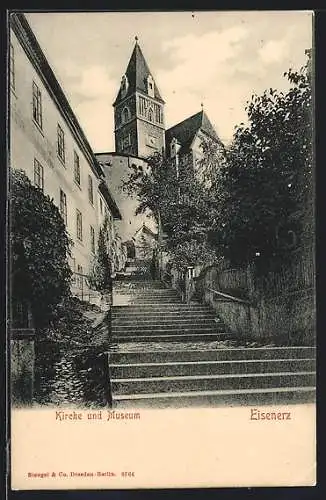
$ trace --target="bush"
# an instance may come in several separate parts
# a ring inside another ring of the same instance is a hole
[[[70,294],[70,280],[72,274],[68,262],[68,256],[70,252],[71,241],[67,233],[65,225],[58,209],[49,197],[44,195],[40,189],[33,186],[23,171],[12,170],[10,180],[10,230],[11,294],[14,301],[30,302],[35,327],[45,327],[55,314],[56,307],[62,299]]]

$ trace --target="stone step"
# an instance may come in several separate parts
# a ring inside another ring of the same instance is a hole
[[[255,359],[259,360],[270,359],[315,359],[316,353],[315,347],[281,347],[227,348],[197,350],[186,350],[177,343],[173,350],[156,350],[139,352],[115,352],[109,353],[109,363],[138,363],[161,362],[172,362],[199,361],[250,360]]]
[[[134,281],[130,275],[129,277],[124,275],[121,279],[115,279],[113,283],[113,289],[120,286],[128,286],[139,287],[137,286],[143,287],[154,288],[158,286],[164,289],[169,289],[176,290],[169,286],[167,287],[162,281],[156,280],[146,279],[140,280],[136,279]],[[126,278],[126,277],[130,278],[127,281],[123,278]]]
[[[289,372],[282,372],[234,374],[210,375],[182,376],[149,377],[141,378],[127,378],[119,379],[111,378],[112,391],[115,395],[172,392],[204,391],[211,390],[226,390],[259,389],[289,387],[314,387],[315,383],[315,372],[307,372],[306,371],[293,373]]]
[[[230,361],[208,361],[186,362],[141,363],[127,364],[110,364],[111,378],[131,378],[175,376],[182,375],[203,375],[226,374],[237,373],[235,374],[247,373],[282,372],[313,371],[315,368],[315,360],[307,359],[297,360],[292,358],[280,360],[252,360]]]
[[[201,333],[197,332],[195,333],[172,333],[162,334],[154,333],[145,335],[141,334],[135,335],[136,334],[122,335],[113,335],[112,339],[114,343],[118,343],[129,342],[127,343],[136,342],[136,343],[143,342],[176,342],[174,341],[183,342],[201,342],[206,341],[208,342],[221,340],[225,340],[230,338],[230,333],[219,332],[211,333],[205,332]]]
[[[113,408],[173,408],[193,406],[198,407],[239,406],[246,406],[259,407],[265,405],[270,405],[275,406],[275,412],[279,414],[278,406],[285,405],[311,403],[315,402],[316,398],[315,386],[308,387],[267,388],[265,389],[247,389],[223,391],[218,390],[182,392],[167,393],[118,395],[113,395]],[[251,408],[248,408],[248,419],[251,419]]]
[[[164,304],[156,303],[154,304],[143,304],[135,305],[137,304],[127,305],[117,305],[113,306],[112,312],[115,313],[124,314],[129,312],[132,313],[136,312],[141,314],[150,312],[154,313],[155,312],[161,313],[172,312],[198,312],[213,312],[206,306],[194,304],[193,305],[183,304]]]
[[[150,312],[114,312],[113,310],[112,317],[112,321],[126,321],[130,322],[139,321],[143,321],[150,322],[154,320],[181,321],[191,321],[195,319],[203,319],[221,321],[213,313],[204,311],[202,312],[197,312],[193,313],[192,311],[185,312],[179,311],[168,311],[164,313]]]
[[[150,288],[138,286],[133,287],[127,286],[121,286],[119,287],[113,287],[113,294],[116,293],[136,293],[145,294],[154,293],[159,296],[161,294],[168,294],[171,292],[167,289],[163,288]]]
[[[178,317],[174,318],[168,317],[153,317],[149,320],[146,315],[145,317],[136,317],[131,319],[128,317],[116,317],[112,318],[112,327],[121,327],[119,326],[128,327],[148,327],[152,328],[158,325],[164,325],[168,326],[172,325],[182,327],[184,326],[197,324],[200,325],[214,325],[218,326],[223,324],[221,320],[210,317],[208,318],[205,316],[199,318],[197,317],[186,318]]]
[[[150,292],[152,293],[146,293],[146,294],[138,291],[130,290],[123,290],[115,292],[120,294],[119,295],[131,297],[136,299],[145,300],[150,300],[159,302],[167,298],[170,299],[172,298],[177,300],[181,303],[180,297],[177,294],[173,293],[166,293],[164,290],[164,293],[159,293],[161,294]]]
[[[179,297],[179,295],[175,290],[163,288],[162,289],[156,288],[151,289],[147,288],[134,287],[128,286],[124,286],[126,287],[114,287],[112,292],[119,291],[119,293],[123,292],[134,293],[144,296],[149,296],[154,295],[158,297],[165,296],[175,296]]]
[[[136,293],[130,292],[124,292],[117,295],[120,295],[118,296],[129,300],[139,301],[151,304],[154,303],[170,303],[170,301],[175,301],[179,304],[183,304],[182,303],[179,297],[172,295],[163,295],[159,296],[155,295],[146,296],[142,296]],[[115,295],[113,295],[113,300],[115,297]]]
[[[131,305],[136,305],[136,304],[140,306],[143,305],[155,306],[157,305],[161,306],[167,304],[173,304],[180,305],[180,299],[176,297],[163,297],[159,299],[155,299],[155,297],[150,298],[146,298],[136,297],[133,296],[128,298],[128,303]]]
[[[213,322],[206,323],[202,323],[198,322],[198,324],[192,323],[188,323],[180,325],[176,324],[166,324],[157,322],[156,324],[150,325],[120,325],[112,324],[112,331],[113,335],[137,335],[143,332],[145,334],[159,334],[170,333],[168,334],[176,333],[180,334],[187,333],[194,333],[198,332],[200,333],[204,332],[211,333],[219,332],[223,331],[225,334],[225,328],[221,325],[216,324]]]
[[[163,323],[161,324],[157,323],[156,325],[146,326],[145,327],[136,325],[126,327],[122,325],[112,327],[112,335],[118,337],[122,335],[126,336],[151,335],[158,335],[167,334],[171,335],[176,334],[181,335],[185,334],[208,333],[227,333],[231,338],[231,335],[224,326],[223,324],[220,325],[215,323],[199,324],[190,323],[186,325],[168,325]]]

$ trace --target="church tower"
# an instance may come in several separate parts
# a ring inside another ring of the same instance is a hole
[[[164,102],[143,55],[136,36],[136,43],[130,59],[125,73],[122,77],[120,88],[114,104],[115,140],[115,152],[136,156],[141,158],[145,158],[157,151],[161,152],[164,148],[165,144],[164,111]]]

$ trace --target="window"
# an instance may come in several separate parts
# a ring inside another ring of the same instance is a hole
[[[151,75],[148,75],[147,80],[147,90],[149,96],[154,97],[154,83],[153,79]]]
[[[43,191],[44,189],[44,172],[43,167],[36,158],[35,160],[34,158],[34,182],[35,186],[36,186]]]
[[[76,183],[80,186],[80,162],[78,154],[74,150],[74,179]]]
[[[90,226],[90,240],[91,250],[94,255],[95,253],[95,231],[93,226]]]
[[[126,94],[128,89],[128,80],[126,75],[123,75],[121,82],[121,91],[123,98]]]
[[[149,108],[148,113],[148,120],[152,122],[154,117],[153,110],[152,108]]]
[[[12,44],[10,42],[10,53],[9,55],[10,59],[9,63],[10,81],[10,86],[14,91],[15,87],[15,59],[14,48]]]
[[[77,237],[81,242],[82,240],[83,235],[82,232],[82,214],[77,208],[76,213],[76,221],[77,233]]]
[[[66,225],[67,225],[67,202],[66,195],[60,188],[60,203],[59,210],[62,217]]]
[[[162,117],[162,111],[160,106],[156,104],[154,104],[155,114],[155,118],[156,122],[161,123],[163,122]]]
[[[148,107],[149,107],[149,101],[145,99],[146,98],[140,96],[139,99],[139,111],[141,115],[146,116],[146,112]]]
[[[89,200],[91,203],[92,204],[94,203],[93,190],[93,180],[91,176],[89,174],[88,179],[88,192]]]
[[[128,108],[126,107],[125,107],[122,112],[122,122],[124,123],[128,121],[129,121],[130,117],[130,112]]]
[[[77,283],[77,277],[75,273],[76,273],[76,261],[75,257],[70,256],[70,267],[72,271],[71,283],[75,286]]]
[[[83,270],[82,266],[78,264],[77,267],[77,278],[76,283],[77,281],[77,287],[82,289],[83,287]]]
[[[41,129],[43,125],[42,120],[42,99],[41,92],[39,88],[35,82],[33,82],[33,119]]]
[[[57,130],[57,151],[59,158],[63,161],[61,162],[65,162],[65,143],[64,132],[60,125],[58,123]]]
[[[130,134],[126,135],[122,140],[122,147],[125,148],[129,147],[131,144],[131,138]]]
[[[127,135],[121,138],[120,141],[120,148],[122,151],[131,146],[131,136],[132,135],[128,134]]]
[[[103,203],[101,197],[99,201],[100,203],[100,212],[102,216],[103,213]]]

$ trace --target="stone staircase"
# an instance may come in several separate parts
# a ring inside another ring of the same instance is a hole
[[[158,281],[139,281],[120,283],[120,295],[125,297],[125,302],[113,307],[112,320],[113,341],[116,347],[109,355],[110,376],[114,407],[183,407],[191,405],[202,406],[284,404],[315,401],[315,347],[235,347],[230,334],[223,323],[208,307],[198,303],[184,304],[174,290],[168,289]]]

